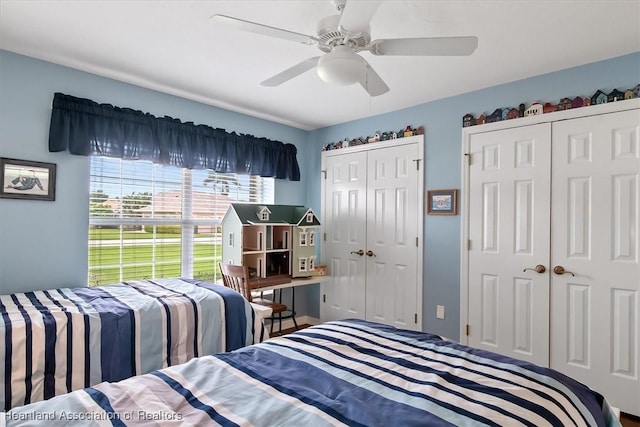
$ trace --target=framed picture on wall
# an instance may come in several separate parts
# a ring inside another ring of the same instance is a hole
[[[432,215],[457,215],[458,208],[457,205],[457,189],[448,189],[446,190],[429,190],[427,194],[427,214]]]
[[[0,197],[5,198],[52,201],[55,200],[55,192],[56,164],[6,158],[0,158]]]

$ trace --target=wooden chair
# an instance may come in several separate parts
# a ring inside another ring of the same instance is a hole
[[[272,309],[270,333],[273,334],[273,325],[276,319],[276,314],[279,321],[279,332],[282,332],[282,319],[290,316],[293,320],[294,324],[297,330],[297,324],[295,318],[295,312],[283,317],[284,312],[288,311],[288,306],[270,299],[260,298],[253,298],[251,292],[249,281],[249,272],[248,267],[221,263],[219,265],[221,272],[224,286],[233,289],[245,297],[249,302],[271,308]]]

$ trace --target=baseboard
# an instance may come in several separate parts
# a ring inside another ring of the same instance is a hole
[[[298,325],[306,324],[315,325],[322,323],[320,319],[304,315],[306,316],[296,316],[296,321]],[[283,319],[282,324],[282,330],[288,329],[296,327],[295,326],[291,318],[286,318],[288,319]],[[274,325],[274,334],[279,328],[279,322],[276,317]],[[265,327],[270,331],[270,324],[268,319],[265,319]]]

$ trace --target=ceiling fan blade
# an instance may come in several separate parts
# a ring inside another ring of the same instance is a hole
[[[297,64],[290,68],[260,83],[262,86],[273,87],[277,86],[317,66],[318,61],[320,57],[319,56],[310,58],[302,62]]]
[[[369,32],[369,24],[376,12],[381,2],[382,1],[371,1],[353,0],[347,2],[342,12],[342,15],[339,22],[339,26],[343,28],[346,32],[355,33]]]
[[[366,65],[366,69],[364,74],[362,78],[359,82],[364,89],[368,92],[370,96],[378,96],[383,94],[389,91],[389,88],[379,75],[375,71],[370,65],[367,61],[364,61]]]
[[[213,21],[226,26],[237,29],[258,34],[311,45],[315,45],[319,41],[315,37],[282,29],[261,24],[241,19],[219,14],[215,14],[210,19]]]
[[[382,39],[371,41],[369,49],[373,55],[393,55],[416,56],[464,56],[472,54],[476,49],[478,45],[478,41],[477,37],[471,36],[465,36],[461,37],[443,37],[421,38],[389,39]]]

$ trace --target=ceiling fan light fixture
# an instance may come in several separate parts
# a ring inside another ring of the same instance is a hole
[[[363,58],[354,52],[347,46],[335,46],[331,52],[321,57],[318,62],[317,69],[318,76],[324,81],[330,84],[340,85],[344,86],[354,84],[360,81],[365,69],[365,62]]]

